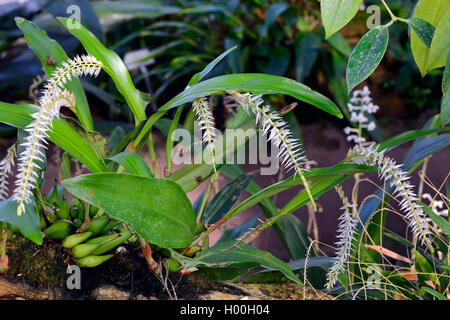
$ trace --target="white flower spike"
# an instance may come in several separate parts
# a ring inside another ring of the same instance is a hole
[[[197,116],[199,122],[200,128],[203,132],[203,136],[202,140],[206,145],[206,147],[210,152],[214,167],[214,170],[216,170],[214,159],[215,154],[214,151],[214,144],[216,137],[214,118],[207,101],[205,97],[204,98],[193,100],[193,109]]]
[[[25,143],[21,144],[26,148],[19,156],[18,173],[16,180],[16,187],[14,195],[14,200],[18,201],[18,207],[17,212],[19,216],[25,211],[24,203],[29,203],[38,177],[39,162],[44,160],[44,151],[51,128],[54,117],[59,117],[59,111],[62,106],[68,106],[73,108],[75,105],[75,96],[64,88],[65,84],[74,77],[79,77],[85,75],[90,75],[97,76],[101,69],[103,64],[94,57],[90,56],[82,55],[63,63],[55,70],[45,86],[45,90],[39,100],[40,110],[31,116],[35,119],[24,129],[28,134]]]
[[[413,233],[421,242],[431,248],[431,241],[430,237],[431,233],[429,226],[424,216],[423,208],[415,202],[419,200],[413,189],[413,185],[407,181],[411,178],[401,168],[401,164],[399,165],[391,158],[384,156],[384,151],[378,151],[375,145],[367,147],[358,145],[349,151],[349,155],[354,162],[358,164],[364,164],[378,167],[379,176],[386,182],[390,181],[391,187],[395,187],[393,194],[402,197],[400,204],[401,210],[405,212]]]
[[[232,95],[238,105],[244,108],[247,113],[253,112],[256,118],[256,125],[262,124],[263,133],[268,137],[268,141],[272,141],[272,143],[280,149],[278,156],[282,161],[282,163],[287,171],[294,169],[296,174],[298,174],[301,178],[314,209],[316,211],[317,207],[306,180],[303,174],[302,167],[304,163],[305,157],[299,141],[292,137],[292,132],[287,128],[287,125],[279,113],[270,111],[269,105],[263,106],[264,101],[261,98],[261,96],[254,96],[249,93],[242,94],[229,89],[228,93]]]

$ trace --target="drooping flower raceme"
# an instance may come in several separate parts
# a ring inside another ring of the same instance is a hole
[[[17,214],[21,215],[25,209],[24,205],[30,201],[35,184],[38,177],[39,162],[44,160],[44,151],[52,124],[54,118],[59,116],[59,111],[62,106],[74,107],[75,103],[75,98],[73,94],[64,89],[64,85],[74,77],[79,77],[85,75],[97,76],[101,69],[103,64],[94,57],[81,55],[62,63],[53,73],[46,84],[42,95],[39,99],[39,111],[32,115],[34,120],[27,126],[25,130],[28,134],[25,143],[21,144],[26,148],[19,156],[19,161],[14,198],[18,203]]]
[[[336,190],[343,204],[341,208],[344,212],[339,218],[338,233],[337,237],[339,240],[335,243],[337,247],[336,255],[333,259],[333,263],[327,275],[326,289],[331,289],[336,284],[338,275],[345,271],[345,266],[348,262],[351,256],[353,247],[354,247],[353,243],[357,225],[357,219],[350,209],[355,205],[350,204],[341,187],[337,185]]]
[[[14,166],[14,162],[16,151],[16,144],[15,144],[8,148],[7,153],[5,158],[0,161],[0,201],[1,201],[7,198],[8,194],[8,183],[7,179],[8,177],[12,172],[12,166]]]
[[[351,114],[350,121],[356,124],[356,128],[348,127],[344,128],[344,132],[347,136],[347,141],[354,141],[357,145],[366,141],[366,140],[362,135],[362,129],[367,129],[368,131],[372,131],[377,127],[374,121],[369,121],[366,115],[368,114],[372,114],[378,111],[379,107],[372,102],[372,98],[370,96],[371,93],[367,86],[364,86],[363,90],[357,90],[353,91],[352,97],[347,105],[348,109]]]
[[[216,136],[214,118],[208,103],[205,97],[203,98],[197,99],[193,101],[193,109],[197,116],[198,122],[199,120],[200,130],[203,131],[202,142],[206,145],[206,149],[210,151],[211,157],[211,161],[212,159],[214,165],[214,141],[216,140]]]
[[[301,146],[301,143],[296,139],[292,137],[292,132],[286,127],[286,123],[278,112],[271,111],[268,105],[264,106],[261,96],[254,96],[249,93],[242,94],[235,91],[229,90],[228,92],[235,100],[238,105],[244,108],[247,113],[253,112],[256,118],[256,125],[261,124],[263,132],[274,145],[279,148],[279,152],[277,156],[281,159],[283,165],[287,171],[293,169],[301,178],[312,204],[313,204],[315,210],[317,210],[315,202],[303,173],[302,166],[305,160]]]
[[[420,205],[415,202],[419,200],[413,189],[413,185],[408,181],[410,177],[401,168],[401,164],[399,165],[391,158],[385,156],[383,151],[378,151],[375,145],[367,147],[358,145],[349,151],[349,155],[354,162],[358,164],[364,164],[378,167],[378,171],[379,175],[384,181],[389,182],[391,187],[395,187],[393,194],[395,196],[400,196],[402,199],[400,203],[401,210],[405,212],[411,229],[414,235],[424,244],[431,247],[430,232],[429,226],[424,216],[424,212]]]

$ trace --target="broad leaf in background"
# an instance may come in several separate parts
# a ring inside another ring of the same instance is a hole
[[[348,92],[349,92],[357,85],[370,76],[377,67],[385,54],[387,48],[389,37],[388,28],[381,26],[377,26],[366,33],[360,40],[354,49],[349,59],[346,72],[346,77]]]
[[[238,177],[226,185],[214,196],[212,200],[207,203],[205,210],[202,217],[204,223],[210,224],[214,224],[227,214],[227,213],[239,199],[241,194],[247,187],[253,177],[245,174]]]
[[[71,126],[61,119],[54,119],[52,131],[49,134],[49,140],[53,142],[61,148],[69,153],[77,159],[93,172],[103,172],[107,171],[105,164],[101,161],[93,151],[90,146]],[[36,106],[28,104],[22,105],[17,105],[0,102],[0,122],[19,128],[24,128],[33,121],[32,114],[36,113],[38,109]]]
[[[407,19],[407,23],[419,38],[427,47],[431,47],[432,42],[434,33],[435,31],[435,27],[426,21],[422,19],[418,18],[409,18],[411,19]]]
[[[99,174],[83,175],[62,181],[63,185],[68,192],[81,199],[101,209],[118,220],[130,223],[135,229],[137,233],[150,243],[167,248],[183,248],[191,244],[194,238],[195,218],[191,203],[179,185],[167,179],[161,179],[141,177],[129,174],[109,173]]]
[[[414,13],[413,17],[422,19],[426,21],[435,27],[437,27],[442,19],[446,13],[450,8],[450,2],[447,0],[420,0],[417,4]],[[411,33],[411,47],[415,61],[421,73],[423,78],[429,70],[430,56],[430,51],[431,49],[426,46],[415,33]],[[446,57],[442,58],[445,59]]]
[[[449,9],[445,15],[442,18],[437,27],[432,41],[428,63],[428,70],[430,70],[444,66],[445,66],[447,58],[450,52],[450,10]]]
[[[270,27],[274,24],[276,20],[288,7],[287,3],[281,2],[276,2],[271,4],[270,4],[265,15],[264,23],[260,26],[259,30],[259,34],[262,39],[266,38],[268,35],[268,31]]]
[[[54,40],[49,38],[45,32],[31,22],[25,19],[17,17],[15,20],[17,25],[23,32],[28,45],[35,53],[39,58],[49,78],[52,74],[61,63],[67,61],[69,58],[62,47]],[[74,77],[64,85],[69,91],[75,94],[76,100],[75,110],[78,118],[84,127],[88,130],[92,131],[94,128],[87,99],[80,81],[78,78]],[[52,64],[48,62],[48,58],[53,58],[57,64]]]
[[[362,3],[362,0],[320,0],[321,8],[321,13],[322,19],[326,32],[326,39],[333,35],[336,32],[346,25],[357,13]]]
[[[299,33],[296,38],[295,43],[295,77],[298,82],[303,82],[306,77],[307,77],[317,58],[321,41],[319,37],[310,32],[304,33]]]
[[[104,64],[103,68],[110,76],[113,80],[118,90],[122,94],[135,117],[137,122],[142,121],[146,119],[145,111],[141,101],[141,98],[133,83],[124,63],[115,52],[107,48],[88,30],[76,21],[67,18],[59,17],[58,19],[66,28],[73,35],[80,40],[87,52],[96,58]]]
[[[111,160],[121,165],[128,171],[133,174],[135,174],[144,177],[153,178],[151,177],[155,177],[145,161],[137,154],[133,152],[121,152],[107,159]]]
[[[41,245],[43,240],[40,228],[40,220],[39,215],[36,210],[35,204],[33,199],[31,199],[32,203],[25,204],[25,212],[20,216],[17,215],[17,201],[13,200],[12,197],[1,202],[0,203],[0,222],[6,222],[18,228],[22,234],[35,243]]]

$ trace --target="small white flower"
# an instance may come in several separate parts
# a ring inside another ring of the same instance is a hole
[[[367,129],[369,131],[373,131],[376,127],[376,125],[374,121],[372,121],[368,124]]]
[[[16,144],[15,144],[8,148],[7,153],[5,158],[0,161],[0,201],[1,201],[7,198],[8,194],[8,183],[7,179],[8,177],[12,172],[12,168],[14,165],[14,161],[16,153]]]

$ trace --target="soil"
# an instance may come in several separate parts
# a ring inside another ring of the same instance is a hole
[[[66,282],[71,273],[66,273],[68,266],[77,263],[59,243],[47,240],[43,245],[39,246],[23,239],[18,241],[16,237],[13,241],[8,242],[8,255],[10,259],[10,266],[6,274],[0,276],[0,300],[11,300],[34,299],[40,300],[65,299],[133,300],[184,299],[196,300],[215,299],[233,300],[244,299],[252,300],[281,299],[285,300],[320,299],[328,299],[332,298],[320,292],[291,283],[273,284],[247,284],[213,281],[196,272],[185,276],[173,273],[168,276],[169,289],[150,271],[138,248],[132,245],[126,245],[122,254],[116,254],[113,259],[95,268],[87,268],[81,269],[81,289],[68,290]]]

